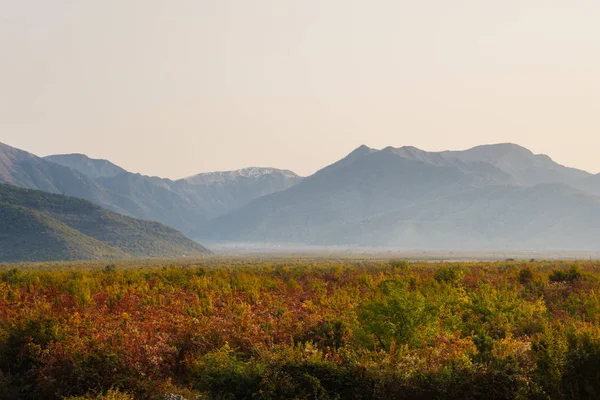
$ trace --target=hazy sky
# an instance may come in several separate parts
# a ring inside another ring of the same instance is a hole
[[[600,0],[409,0],[87,0],[0,0],[0,141],[42,155],[77,152],[112,161],[132,171],[174,178],[212,170],[234,169],[252,165],[288,168],[306,175],[338,159],[362,143],[375,147],[413,145],[426,150],[461,149],[484,143],[515,142],[569,165],[600,173]]]

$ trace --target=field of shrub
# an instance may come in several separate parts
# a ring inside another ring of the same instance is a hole
[[[243,261],[196,265],[74,265],[0,266],[0,398],[5,399],[447,399],[545,399],[600,398],[600,262],[410,263],[406,261]]]

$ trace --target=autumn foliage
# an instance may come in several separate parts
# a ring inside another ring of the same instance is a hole
[[[541,399],[600,398],[600,262],[519,262],[434,264],[399,261],[385,262],[240,261],[220,264],[156,266],[0,266],[0,399],[161,399],[177,394],[189,399],[430,399],[434,398]]]

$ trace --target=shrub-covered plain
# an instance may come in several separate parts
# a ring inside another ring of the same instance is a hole
[[[159,266],[138,265],[78,266],[44,265],[0,268],[0,399],[161,399],[165,398],[208,399],[520,399],[600,398],[600,262],[409,263],[405,261],[378,262],[282,260]]]

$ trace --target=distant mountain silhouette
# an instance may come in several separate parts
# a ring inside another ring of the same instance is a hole
[[[230,212],[261,196],[286,189],[302,179],[289,171],[259,168],[238,171],[203,174],[175,181],[131,173],[105,160],[92,159],[82,154],[56,155],[42,158],[0,143],[0,182],[10,183],[18,186],[82,198],[119,213],[143,219],[161,222],[185,232],[189,232],[213,218]]]
[[[117,212],[127,214],[128,203],[127,199],[120,195],[104,188],[91,178],[71,168],[63,166],[36,156],[27,152],[0,143],[0,182],[9,183],[17,186],[86,199]]]
[[[426,152],[412,147],[373,149],[362,146],[338,162],[321,170],[290,189],[260,198],[237,211],[215,219],[208,226],[193,233],[195,237],[216,241],[387,246],[415,249],[524,249],[583,250],[600,248],[596,238],[600,230],[600,200],[592,192],[579,190],[585,185],[593,186],[594,177],[586,172],[561,166],[546,156],[535,155],[528,150],[512,144],[482,146],[460,152]]]
[[[455,157],[466,162],[485,162],[493,165],[512,176],[515,182],[522,185],[532,185],[544,183],[557,183],[574,184],[590,175],[589,173],[576,169],[563,166],[554,162],[551,158],[546,155],[535,155],[529,150],[523,147],[510,143],[490,145],[479,146],[465,151],[451,151],[440,153],[447,157]]]
[[[179,232],[162,224],[126,217],[103,209],[85,200],[35,190],[23,189],[9,184],[0,184],[0,261],[31,261],[107,259],[137,257],[168,257],[199,256],[210,252],[206,248],[187,238]]]
[[[43,158],[0,144],[0,180],[25,187],[84,198],[114,211],[144,219],[163,222],[201,241],[247,242],[273,244],[299,244],[389,246],[414,249],[483,249],[598,250],[596,240],[599,217],[600,176],[560,165],[547,156],[534,154],[526,148],[509,143],[478,146],[464,151],[427,152],[410,146],[377,150],[362,145],[342,159],[307,178],[302,178],[290,171],[255,167],[238,170],[200,174],[176,181],[131,173],[105,160],[95,160],[79,154]]]

